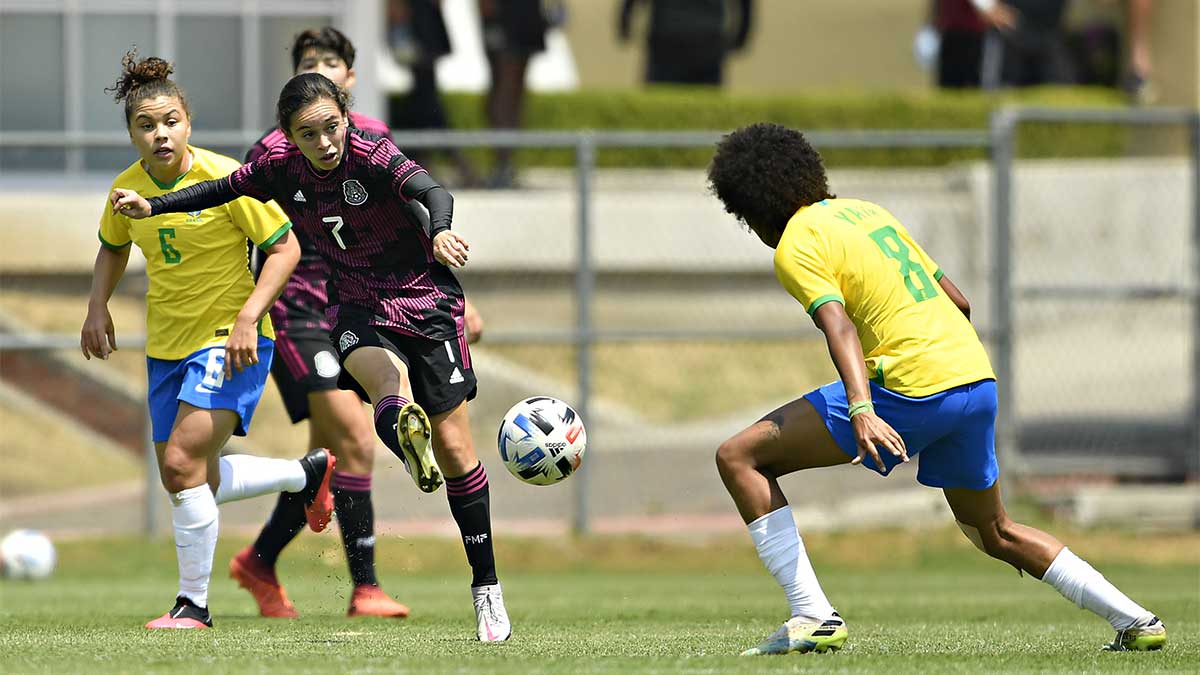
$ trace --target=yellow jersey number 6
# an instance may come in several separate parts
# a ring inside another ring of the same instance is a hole
[[[343,218],[339,216],[322,217],[322,221],[333,225],[331,233],[338,245],[342,250],[346,250],[346,246],[339,233],[344,224]]]
[[[917,303],[937,296],[937,292],[933,283],[920,263],[909,258],[911,251],[892,226],[886,226],[869,233],[870,238],[875,242],[886,256],[900,262],[899,271],[910,294]]]

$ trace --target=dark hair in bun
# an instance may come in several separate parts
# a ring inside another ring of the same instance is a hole
[[[161,58],[155,57],[148,57],[139,61],[136,47],[125,54],[122,60],[122,73],[114,85],[105,89],[105,93],[112,93],[116,102],[124,104],[125,120],[127,127],[134,109],[143,100],[160,96],[176,97],[180,102],[185,113],[191,116],[185,93],[169,76],[173,71],[173,66]]]

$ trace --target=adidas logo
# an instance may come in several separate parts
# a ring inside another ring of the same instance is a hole
[[[459,369],[456,366],[449,380],[449,384],[457,384],[463,382],[465,378],[463,376]]]
[[[293,197],[293,201],[303,203],[307,201],[301,190],[297,190],[297,191]]]

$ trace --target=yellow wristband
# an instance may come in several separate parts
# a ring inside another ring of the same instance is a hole
[[[855,415],[865,412],[874,412],[874,407],[872,401],[867,400],[854,403],[849,406],[848,413],[848,417],[852,419]]]

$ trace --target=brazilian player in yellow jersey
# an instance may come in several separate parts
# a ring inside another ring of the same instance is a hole
[[[784,590],[792,616],[746,656],[839,650],[848,638],[847,625],[832,606],[818,582],[777,479],[798,470],[858,463],[886,476],[895,465],[919,458],[918,482],[942,490],[963,533],[981,550],[1049,584],[1070,600],[1106,619],[1118,633],[1108,650],[1149,650],[1163,647],[1167,632],[1160,618],[1138,605],[1051,535],[1010,520],[1001,501],[994,447],[997,384],[986,353],[969,321],[970,306],[965,297],[907,231],[885,208],[867,201],[837,198],[830,192],[822,160],[800,132],[771,124],[755,124],[724,136],[708,170],[709,187],[727,210],[775,251],[774,264],[780,283],[805,309],[825,336],[839,379],[773,411],[720,445],[716,458],[719,473],[748,528],[762,561]]]
[[[116,332],[107,304],[126,267],[132,242],[137,244],[147,259],[147,369],[150,417],[161,481],[170,496],[180,582],[175,604],[169,612],[145,624],[147,628],[206,628],[213,625],[206,597],[217,533],[217,503],[284,491],[302,494],[307,507],[310,527],[319,531],[328,523],[333,507],[329,483],[336,460],[321,448],[296,461],[218,454],[232,434],[245,435],[270,369],[274,335],[267,313],[299,259],[300,250],[286,217],[274,203],[265,204],[246,198],[212,209],[135,221],[107,205],[100,223],[100,240],[87,316],[80,335],[84,357],[106,359],[116,347]],[[123,105],[128,132],[140,158],[117,178],[115,185],[133,185],[151,194],[165,194],[196,182],[223,177],[241,165],[235,160],[189,145],[190,117],[185,95],[170,78],[171,65],[154,57],[138,62],[133,51],[124,58],[122,75],[112,90]],[[272,253],[256,284],[248,270],[247,237]]]
[[[263,203],[250,199],[239,199],[220,207],[192,213],[166,214],[153,219],[135,220],[106,207],[100,219],[99,237],[102,245],[117,252],[134,242],[145,254],[149,284],[147,295],[147,355],[159,359],[178,360],[204,348],[226,345],[243,304],[256,287],[247,265],[247,252],[238,249],[248,238],[267,248],[289,233],[291,224],[275,202]],[[189,145],[182,149],[192,157],[189,169],[169,184],[160,182],[137,161],[118,176],[112,184],[137,190],[142,194],[160,195],[205,180],[224,177],[241,166],[237,160]],[[259,337],[275,338],[269,315],[254,324]]]

